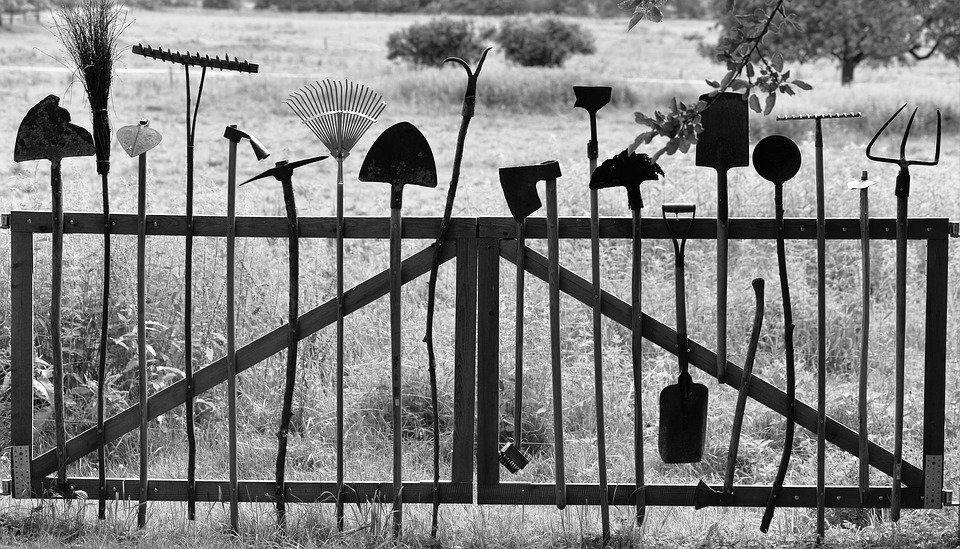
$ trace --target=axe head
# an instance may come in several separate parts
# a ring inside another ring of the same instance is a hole
[[[162,138],[161,134],[156,130],[149,127],[149,121],[145,120],[141,120],[138,125],[131,125],[122,127],[117,130],[117,138],[124,151],[131,157],[135,157],[147,152],[156,146],[161,142]]]
[[[374,142],[368,152],[360,169],[359,180],[366,182],[381,182],[399,186],[410,184],[432,188],[438,185],[435,160],[429,144],[423,135],[413,124],[404,121],[387,128]]]
[[[89,131],[70,122],[71,118],[67,110],[59,106],[59,98],[54,95],[49,95],[28,111],[21,122],[15,142],[14,161],[18,162],[44,159],[53,161],[68,157],[91,156],[95,154],[93,139]]]
[[[608,104],[611,98],[612,88],[608,86],[573,86],[576,101],[573,108],[583,108],[589,113],[594,114],[603,107]]]
[[[523,222],[528,216],[543,206],[537,191],[536,184],[540,181],[559,178],[561,174],[558,161],[547,161],[539,164],[499,168],[499,175],[501,184],[508,207],[515,220],[519,223]]]
[[[640,184],[646,181],[658,180],[660,176],[664,175],[662,168],[647,155],[626,150],[603,162],[591,175],[590,188],[594,190],[621,186],[627,189],[630,210],[638,210],[643,206],[640,194]]]

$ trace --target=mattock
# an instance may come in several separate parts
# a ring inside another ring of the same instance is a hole
[[[815,120],[816,176],[817,223],[817,294],[818,298],[817,317],[818,348],[817,355],[817,482],[816,486],[817,498],[817,511],[816,515],[818,539],[822,540],[825,532],[825,487],[826,389],[826,341],[825,242],[826,238],[825,223],[825,212],[822,119],[845,119],[862,117],[860,112],[848,113],[810,114],[778,116],[777,121]]]
[[[895,192],[897,199],[896,232],[895,330],[895,404],[894,415],[895,425],[894,458],[891,493],[891,520],[896,521],[900,519],[901,499],[901,482],[904,404],[906,297],[906,271],[908,200],[910,189],[910,176],[909,167],[913,165],[926,166],[935,166],[939,163],[941,139],[941,112],[937,109],[937,131],[935,155],[932,161],[906,159],[906,146],[918,108],[915,108],[908,121],[901,141],[898,158],[879,157],[871,154],[872,147],[883,132],[907,105],[906,102],[884,123],[868,144],[866,151],[867,158],[876,162],[897,164],[900,168],[897,176]]]

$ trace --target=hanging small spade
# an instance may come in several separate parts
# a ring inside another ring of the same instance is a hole
[[[239,533],[237,450],[237,395],[235,286],[236,216],[236,201],[237,147],[240,141],[245,139],[249,141],[257,160],[263,160],[270,155],[269,151],[254,137],[232,125],[225,127],[224,137],[229,141],[228,156],[227,209],[226,272],[226,346],[227,370],[228,416],[228,443],[230,515],[231,531],[235,534]]]
[[[895,192],[897,199],[896,228],[895,326],[895,397],[894,420],[895,424],[893,466],[891,501],[891,519],[895,522],[899,520],[901,509],[901,484],[904,417],[906,303],[906,283],[908,204],[911,183],[910,166],[936,166],[939,162],[942,130],[941,113],[937,109],[937,133],[934,159],[930,161],[906,159],[906,146],[918,108],[915,108],[906,125],[899,149],[899,157],[895,158],[882,157],[872,154],[873,146],[889,125],[907,105],[904,104],[883,124],[868,144],[865,155],[875,162],[898,164],[899,170],[896,180]]]
[[[292,404],[295,387],[297,362],[297,346],[299,339],[299,226],[292,180],[293,172],[299,168],[326,159],[328,156],[317,156],[292,162],[280,161],[272,168],[242,183],[241,186],[260,179],[272,177],[281,182],[286,211],[288,228],[289,270],[288,330],[288,341],[284,388],[280,423],[278,431],[278,451],[276,463],[276,504],[278,525],[283,532],[286,526],[286,506],[285,464],[289,429],[292,416]]]
[[[747,398],[749,394],[755,360],[764,314],[764,278],[755,278],[752,283],[755,292],[756,304],[754,321],[739,385],[738,396],[734,413],[723,486],[720,491],[710,487],[702,479],[694,490],[694,508],[699,509],[713,505],[721,505],[728,506],[733,504],[734,486],[734,476],[737,462],[739,442],[746,405]]]
[[[689,372],[684,259],[687,236],[695,218],[696,208],[694,204],[663,204],[662,215],[673,244],[675,257],[676,312],[677,324],[676,351],[680,371],[677,384],[667,386],[661,391],[659,401],[660,411],[658,448],[662,459],[667,464],[686,463],[695,463],[701,460],[705,443],[708,400],[708,391],[705,385],[693,382]],[[673,214],[676,219],[670,220],[667,214]],[[680,218],[685,214],[690,214],[689,218]],[[674,229],[674,224],[680,225],[678,229]]]
[[[627,190],[628,205],[632,212],[632,271],[631,294],[631,345],[634,398],[634,456],[636,499],[636,525],[641,526],[645,518],[646,508],[645,500],[643,420],[642,395],[642,349],[643,331],[641,303],[642,291],[642,266],[641,262],[642,240],[642,211],[643,203],[639,186],[645,181],[655,181],[664,174],[662,168],[647,155],[626,150],[605,161],[593,171],[590,184],[591,190],[614,187],[623,187]]]
[[[546,211],[548,257],[549,311],[554,433],[555,467],[555,496],[557,509],[564,509],[567,502],[565,475],[563,437],[562,374],[562,358],[560,352],[560,292],[559,237],[556,182],[561,175],[558,161],[547,161],[539,164],[500,168],[499,175],[509,209],[516,219],[524,218],[541,207],[541,203],[536,186],[538,182],[545,181]],[[524,249],[519,249],[518,253],[524,253]]]
[[[65,426],[63,353],[62,349],[61,312],[63,251],[63,208],[61,162],[63,158],[95,155],[94,139],[87,130],[71,123],[71,117],[67,110],[59,106],[59,98],[54,95],[49,95],[28,111],[19,126],[14,149],[14,161],[49,160],[51,165],[52,227],[51,292],[50,327],[52,335],[52,356],[54,395],[53,407],[56,436],[57,474],[56,494],[63,498],[86,497],[83,493],[75,490],[66,480],[66,467],[70,460],[67,451]]]
[[[390,248],[390,312],[393,444],[393,530],[396,537],[402,534],[402,413],[401,402],[401,244],[401,211],[404,185],[414,185],[432,188],[437,186],[436,167],[432,151],[425,137],[415,126],[408,122],[400,122],[388,128],[375,140],[363,162],[359,175],[359,181],[389,183],[391,187]]]
[[[161,142],[162,136],[157,130],[150,128],[148,120],[141,120],[139,124],[121,127],[117,132],[117,138],[122,148],[129,156],[138,158],[137,231],[137,306],[138,397],[140,416],[139,449],[140,458],[139,469],[139,501],[137,509],[137,520],[138,528],[145,527],[148,495],[148,460],[149,456],[148,439],[149,418],[148,411],[147,385],[146,300],[145,296],[146,276],[145,256],[146,240],[146,199],[147,153]]]

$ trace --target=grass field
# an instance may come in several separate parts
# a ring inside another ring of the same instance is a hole
[[[409,188],[403,214],[439,216],[452,161],[464,79],[460,69],[413,70],[386,60],[385,37],[420,16],[132,11],[123,41],[235,56],[261,64],[260,75],[209,74],[197,129],[197,215],[225,213],[226,124],[238,123],[275,151],[271,161],[326,152],[281,100],[311,79],[348,77],[382,91],[389,108],[347,161],[347,215],[382,216],[388,213],[386,187],[356,182],[356,171],[376,133],[402,119],[420,126],[433,147],[442,186],[435,190]],[[555,158],[563,168],[559,200],[561,216],[588,216],[585,113],[572,110],[572,84],[613,84],[615,101],[600,113],[600,153],[603,159],[625,148],[641,130],[631,113],[660,107],[674,95],[694,99],[722,69],[696,54],[696,37],[712,34],[708,21],[670,21],[625,32],[624,20],[580,20],[597,36],[597,55],[572,59],[563,69],[519,69],[493,51],[480,79],[478,116],[470,128],[455,216],[507,215],[495,168]],[[895,168],[869,162],[862,153],[871,133],[903,102],[922,105],[911,153],[932,154],[932,109],[942,108],[945,128],[941,165],[914,171],[910,215],[960,218],[960,99],[958,66],[937,59],[910,67],[862,68],[853,87],[840,88],[838,69],[827,63],[801,65],[793,73],[817,88],[780,103],[775,113],[863,110],[862,122],[826,124],[827,216],[856,217],[858,196],[845,188],[865,168],[879,182],[870,195],[876,217],[893,217]],[[382,299],[347,319],[348,480],[385,480],[390,471],[388,300]],[[227,544],[221,506],[200,506],[204,521],[188,526],[183,505],[153,505],[151,526],[143,537],[134,534],[134,508],[115,504],[109,522],[98,524],[91,509],[57,506],[30,513],[27,505],[5,499],[8,530],[1,542],[164,545]],[[150,213],[184,211],[183,75],[176,68],[124,53],[110,113],[115,128],[148,117],[165,139],[151,155]],[[79,124],[89,126],[83,90],[61,67],[62,49],[47,28],[20,25],[0,31],[0,151],[10,151],[22,113],[48,93],[57,94]],[[779,511],[770,536],[758,534],[759,510],[691,510],[653,509],[643,531],[633,530],[630,508],[614,513],[618,544],[672,545],[804,544],[812,540],[813,511]],[[596,509],[444,506],[444,543],[487,547],[590,544],[599,529]],[[326,329],[301,344],[301,372],[294,408],[304,435],[291,440],[288,479],[334,478],[334,333]],[[829,244],[828,414],[849,425],[855,425],[860,280],[859,245],[854,241]],[[597,474],[589,310],[567,297],[563,303],[565,429],[568,482],[594,482]],[[751,277],[767,278],[767,314],[756,373],[782,387],[782,319],[773,242],[739,242],[731,246],[730,359],[742,361],[753,313]],[[647,345],[643,372],[648,482],[691,482],[721,479],[735,394],[693,374],[711,389],[708,452],[700,465],[664,466],[656,454],[657,393],[675,378],[675,359]],[[182,376],[182,241],[155,237],[147,244],[153,380],[156,389]],[[82,380],[93,378],[100,299],[100,238],[68,237],[64,292],[67,368]],[[526,430],[535,460],[517,479],[550,482],[553,472],[545,287],[530,281],[527,297]],[[405,477],[429,478],[430,438],[423,332],[426,283],[421,280],[404,288]],[[238,310],[241,345],[285,319],[285,245],[264,238],[239,244]],[[873,314],[870,419],[872,440],[893,447],[893,242],[873,245]],[[283,359],[278,354],[241,377],[241,478],[271,478]],[[608,322],[603,326],[610,482],[632,481],[631,379],[627,331]],[[832,512],[828,545],[884,546],[957,544],[957,517],[950,512],[907,512],[899,528],[852,513]],[[110,405],[115,413],[135,399],[134,336],[134,237],[115,238]],[[195,245],[195,355],[207,362],[223,354],[224,242],[206,238]],[[815,403],[816,283],[813,242],[794,242],[787,245],[797,335],[799,400]],[[923,248],[916,244],[910,255],[906,459],[916,464],[922,460]],[[661,202],[696,201],[701,217],[715,214],[715,175],[686,156],[664,157],[665,180],[645,188],[646,216],[657,215]],[[771,483],[782,444],[782,417],[751,403],[745,422],[736,482]],[[714,347],[714,245],[692,241],[687,249],[690,338]],[[295,505],[302,543],[380,546],[385,509],[369,505],[350,518],[356,532],[341,539],[331,534],[332,509]],[[949,293],[946,488],[960,485],[960,465],[955,450],[960,434],[960,298],[954,284]],[[786,133],[800,141],[805,165],[785,190],[787,217],[815,215],[812,127],[752,117],[753,142],[772,132]],[[46,164],[1,162],[0,211],[50,208]],[[449,475],[453,316],[452,269],[442,270],[438,314],[444,477]],[[223,389],[201,396],[199,478],[225,477],[226,408]],[[644,305],[648,313],[673,325],[672,254],[664,240],[645,242]],[[162,479],[185,477],[184,421],[180,410],[162,417],[151,431],[151,475]],[[301,311],[332,298],[334,287],[332,242],[302,243]],[[730,173],[730,211],[735,217],[773,216],[772,189],[749,168]],[[321,163],[303,173],[296,183],[301,216],[333,215],[335,164]],[[99,182],[90,159],[64,162],[65,202],[70,210],[99,211]],[[36,325],[40,357],[49,361],[48,237],[37,238]],[[348,242],[347,287],[387,267],[386,241]],[[626,241],[604,242],[604,287],[622,297],[629,296],[629,247]],[[131,213],[135,207],[135,162],[113,147],[112,210]],[[283,215],[278,186],[243,186],[237,208],[242,215]],[[815,436],[799,429],[788,484],[814,483]],[[87,428],[95,420],[92,386],[72,386],[68,411],[71,433]],[[137,440],[133,432],[111,446],[108,476],[137,476]],[[273,518],[270,506],[244,507],[245,544],[269,543]],[[9,261],[0,261],[0,371],[9,370]],[[513,269],[502,273],[502,365],[512,364]],[[828,447],[827,483],[856,484],[856,459]],[[582,275],[589,275],[588,242],[564,242],[560,261]],[[426,543],[429,517],[418,508],[406,541],[415,546]],[[628,215],[620,192],[601,192],[601,215]],[[35,422],[45,450],[54,440],[48,408],[40,408]],[[503,372],[503,420],[512,414],[513,375]],[[266,169],[241,149],[240,177]],[[95,475],[95,460],[84,459],[71,475]],[[4,394],[0,428],[9,424],[8,395]],[[960,260],[950,261],[951,280],[960,277]],[[0,237],[0,257],[9,257],[9,240]],[[405,256],[427,244],[410,242]]]

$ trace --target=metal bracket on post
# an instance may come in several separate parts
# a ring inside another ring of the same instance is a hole
[[[29,498],[31,493],[30,450],[30,445],[11,446],[11,464],[12,470],[11,495],[15,498]]]
[[[943,494],[943,474],[944,460],[942,455],[926,455],[924,459],[924,508],[931,508],[938,509],[942,507]]]
[[[949,222],[949,233],[951,237],[956,238],[960,237],[960,222]]]
[[[10,227],[10,214],[0,214],[0,229],[9,229]]]

